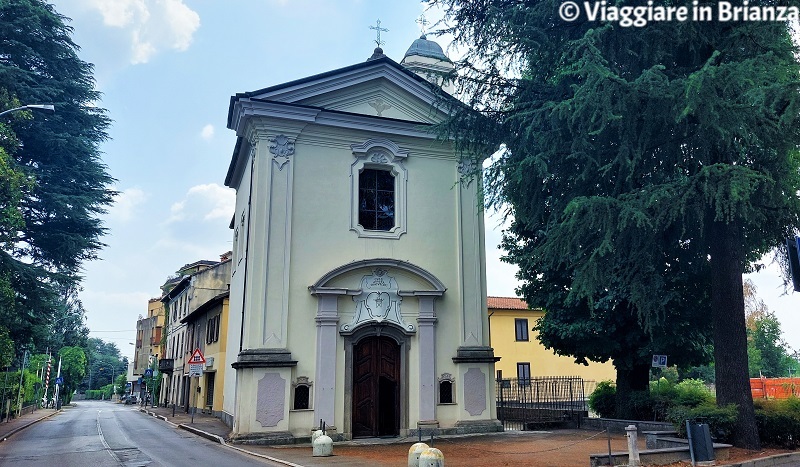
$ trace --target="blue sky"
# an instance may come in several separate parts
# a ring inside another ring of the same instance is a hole
[[[228,226],[233,211],[234,193],[223,184],[236,136],[225,127],[229,100],[234,93],[250,91],[361,62],[371,56],[376,33],[368,28],[381,20],[384,53],[398,62],[421,30],[415,20],[424,10],[424,4],[413,0],[51,0],[58,12],[72,19],[73,39],[81,47],[80,58],[95,65],[95,77],[103,98],[99,105],[107,110],[114,122],[110,130],[111,140],[103,145],[104,160],[121,194],[104,219],[109,230],[101,260],[86,264],[82,296],[92,336],[116,343],[124,355],[132,357],[136,318],[147,313],[147,299],[159,296],[159,286],[182,265],[201,259],[214,259],[231,248],[232,236]],[[800,295],[779,296],[783,291],[777,271],[771,269],[754,277],[761,297],[780,318],[786,339],[796,349],[800,349]],[[497,216],[487,218],[487,262],[489,295],[514,296],[515,268],[499,262]],[[425,16],[434,22],[440,14],[430,11]]]

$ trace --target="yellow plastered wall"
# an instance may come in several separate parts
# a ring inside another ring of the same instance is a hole
[[[495,365],[495,370],[501,370],[504,378],[517,378],[517,363],[529,362],[530,366],[530,377],[545,376],[577,376],[587,380],[601,381],[615,379],[615,370],[611,362],[601,363],[590,362],[588,366],[574,363],[574,358],[555,355],[552,350],[546,349],[537,339],[538,334],[532,330],[537,320],[544,315],[542,310],[505,309],[491,308],[491,300],[489,312],[491,342],[495,355],[502,358]],[[528,341],[516,341],[515,319],[527,319]]]
[[[213,369],[206,368],[201,379],[201,391],[197,397],[198,407],[202,407],[204,411],[209,408],[206,402],[208,388],[209,374],[214,372],[214,388],[211,410],[215,413],[223,411],[225,378],[226,352],[228,326],[229,298],[225,297],[222,302],[222,307],[220,316],[219,333],[218,341],[210,343],[204,342],[204,357],[208,363],[209,358],[213,358]],[[201,318],[205,323],[210,318],[217,314],[216,309],[205,314]],[[206,336],[201,336],[203,340]]]

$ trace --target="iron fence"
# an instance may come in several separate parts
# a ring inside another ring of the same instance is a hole
[[[498,418],[506,430],[529,430],[545,425],[557,423],[570,422],[579,425],[581,417],[587,413],[586,398],[586,383],[581,377],[543,377],[500,379],[496,381],[496,401]]]

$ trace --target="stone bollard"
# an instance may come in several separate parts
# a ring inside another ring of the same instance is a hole
[[[625,428],[626,432],[628,448],[628,467],[635,467],[641,465],[638,447],[637,442],[637,427],[634,425],[630,425]]]
[[[428,448],[421,453],[419,457],[419,467],[443,467],[445,466],[443,453],[439,449],[435,448]]]
[[[333,455],[333,444],[332,440],[329,436],[322,434],[316,438],[313,443],[313,457],[327,457]]]
[[[416,443],[411,446],[408,453],[408,467],[419,467],[419,458],[422,452],[429,448],[427,444],[419,442],[421,443]]]
[[[323,432],[322,430],[312,430],[311,434],[311,438],[312,446],[313,446],[314,441],[320,436],[324,433]]]

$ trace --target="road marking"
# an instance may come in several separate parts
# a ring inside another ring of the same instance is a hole
[[[103,435],[101,425],[100,418],[100,414],[101,410],[98,410],[96,421],[97,430],[101,441],[105,449],[116,461],[120,465],[124,465],[120,459],[114,452],[106,441]]]

